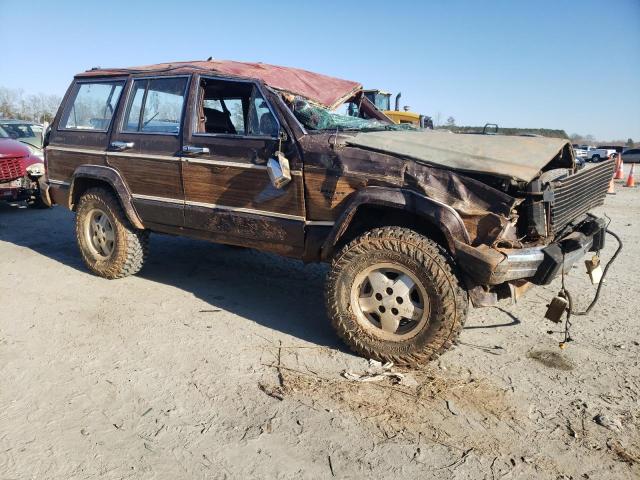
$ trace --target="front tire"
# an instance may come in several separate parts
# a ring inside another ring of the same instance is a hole
[[[463,326],[468,308],[468,295],[457,275],[451,258],[443,248],[433,241],[409,229],[397,227],[386,227],[372,230],[357,238],[343,248],[333,260],[326,284],[326,298],[328,313],[338,335],[356,352],[365,357],[402,365],[418,365],[433,359],[453,345]]]
[[[127,218],[116,196],[110,191],[103,188],[93,188],[86,191],[81,197],[78,205],[76,219],[76,239],[83,261],[90,271],[102,277],[110,279],[120,278],[137,273],[142,267],[148,251],[148,232],[133,228]]]

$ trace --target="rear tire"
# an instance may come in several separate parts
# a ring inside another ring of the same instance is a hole
[[[457,275],[452,259],[444,249],[435,242],[407,228],[387,227],[372,230],[357,238],[343,248],[333,260],[326,284],[326,299],[328,314],[337,333],[354,351],[365,357],[402,365],[418,365],[433,359],[452,346],[462,329],[468,311],[468,295]]]
[[[90,271],[99,276],[110,279],[120,278],[137,273],[142,267],[148,251],[148,239],[149,235],[147,231],[134,229],[128,220],[116,196],[109,190],[102,188],[91,188],[82,195],[78,203],[76,219],[76,239],[83,261]]]

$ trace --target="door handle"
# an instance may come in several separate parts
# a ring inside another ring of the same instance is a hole
[[[182,149],[182,152],[186,154],[192,154],[190,155],[201,154],[206,154],[210,153],[210,149],[206,147],[198,147],[189,145],[185,145]]]
[[[110,145],[112,149],[119,151],[129,149],[134,147],[134,142],[114,141],[110,143]]]

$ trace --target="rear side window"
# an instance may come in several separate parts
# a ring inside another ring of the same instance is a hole
[[[66,129],[73,129],[103,131],[109,130],[108,129],[123,88],[124,81],[109,82],[79,83],[77,86],[73,101],[70,107],[66,112],[61,122],[61,128]]]
[[[185,93],[188,78],[183,77],[175,78],[140,79],[134,81],[123,125],[123,131],[130,132],[162,133],[173,134],[179,133],[180,129]]]

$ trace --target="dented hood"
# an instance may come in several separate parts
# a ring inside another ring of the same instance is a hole
[[[382,131],[378,132],[363,132],[345,139],[346,144],[413,159],[449,169],[478,173],[490,174],[530,182],[539,174],[540,170],[561,154],[569,157],[563,166],[569,167],[573,165],[569,141],[564,139],[541,137],[523,137],[491,135],[458,134],[436,131]]]

